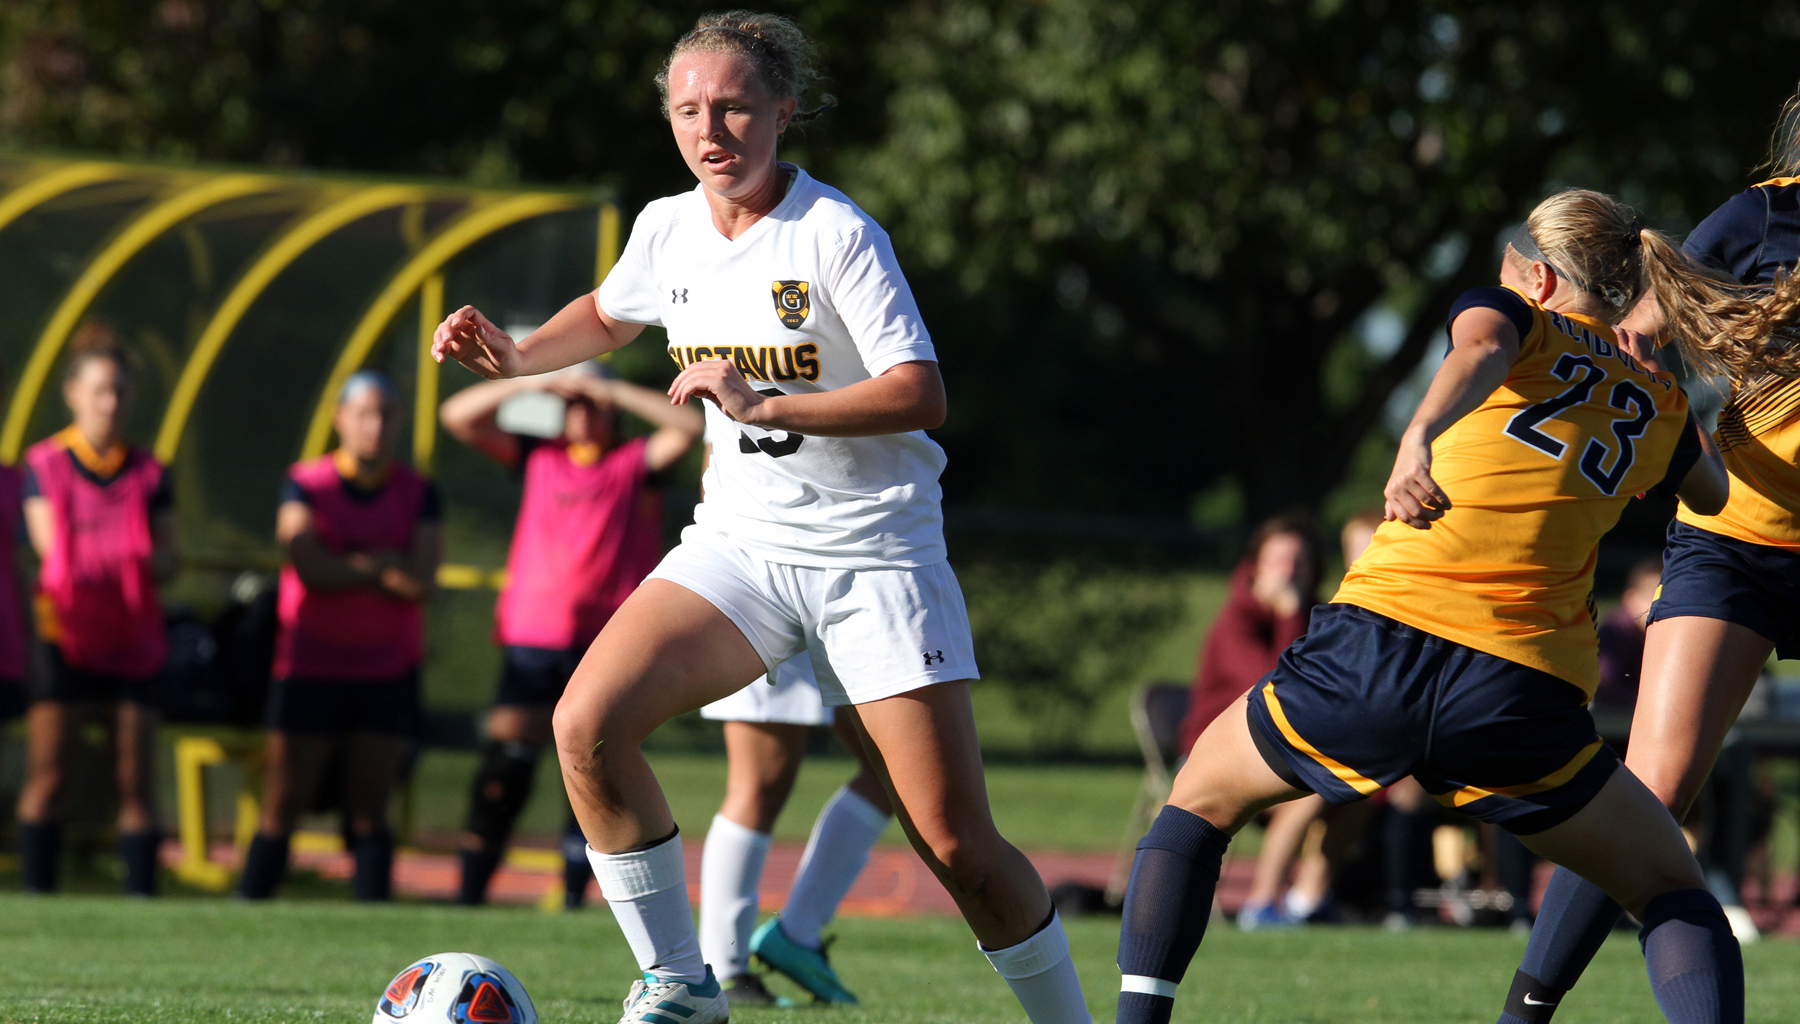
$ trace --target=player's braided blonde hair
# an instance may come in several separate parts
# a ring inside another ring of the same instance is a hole
[[[1696,372],[1744,381],[1764,373],[1800,377],[1800,280],[1783,270],[1770,285],[1745,285],[1695,265],[1665,233],[1641,227],[1634,211],[1608,194],[1573,188],[1548,197],[1535,208],[1507,254],[1514,260],[1542,259],[1603,305],[1607,322],[1619,322],[1646,290],[1653,293],[1661,305],[1667,326],[1687,365]]]
[[[801,103],[822,74],[815,45],[793,21],[780,15],[732,10],[702,15],[693,29],[677,41],[656,78],[667,117],[670,73],[674,61],[683,54],[694,52],[736,54],[749,58],[772,95],[778,99],[792,97]],[[791,120],[796,123],[811,120],[837,104],[836,97],[825,93],[816,109],[797,111]]]

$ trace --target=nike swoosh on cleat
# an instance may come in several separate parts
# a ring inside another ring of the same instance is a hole
[[[1557,1001],[1546,1001],[1533,999],[1528,993],[1523,997],[1523,1001],[1526,1005],[1537,1006],[1552,1006],[1557,1005]]]

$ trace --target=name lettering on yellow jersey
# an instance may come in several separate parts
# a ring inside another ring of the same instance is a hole
[[[1621,361],[1627,369],[1644,377],[1646,381],[1658,384],[1666,391],[1673,386],[1672,380],[1659,378],[1639,363],[1624,349],[1595,334],[1579,322],[1570,319],[1557,312],[1544,310],[1548,320],[1569,338],[1584,346],[1594,356],[1600,358],[1615,358]]]
[[[800,379],[815,383],[820,375],[817,346],[812,343],[787,346],[691,346],[687,347],[671,346],[666,350],[678,367],[685,368],[693,362],[714,359],[730,359],[746,379],[776,382]]]

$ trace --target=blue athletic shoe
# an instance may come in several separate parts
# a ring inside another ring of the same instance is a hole
[[[1269,904],[1244,905],[1237,918],[1237,925],[1241,930],[1248,931],[1271,929],[1292,929],[1299,925],[1279,907]]]
[[[814,950],[794,942],[780,927],[778,918],[771,918],[754,932],[750,942],[750,953],[770,968],[789,978],[821,1002],[828,1003],[857,1004],[857,997],[843,986],[829,963],[823,950]]]

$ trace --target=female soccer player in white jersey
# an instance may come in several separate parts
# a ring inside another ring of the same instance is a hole
[[[856,1003],[857,999],[841,982],[825,954],[821,933],[866,864],[870,850],[887,827],[893,813],[878,773],[870,764],[848,716],[837,716],[824,704],[810,658],[804,651],[778,666],[774,672],[701,709],[701,717],[722,722],[728,762],[727,793],[707,832],[701,866],[700,944],[702,954],[733,1004],[772,1004],[778,1000],[749,969],[753,957],[796,982],[821,1002]],[[759,887],[774,828],[796,781],[811,726],[831,726],[859,763],[859,773],[836,792],[819,813],[781,914],[757,928]],[[708,434],[706,452],[709,465],[715,436]]]
[[[574,676],[554,716],[558,752],[601,888],[645,973],[625,1001],[624,1022],[671,1020],[709,1024],[727,1019],[728,1005],[698,949],[675,822],[641,750],[642,739],[668,719],[728,695],[804,649],[812,659],[826,703],[850,710],[916,849],[956,899],[983,949],[1037,1024],[1089,1020],[1061,924],[1032,865],[993,828],[966,683],[977,676],[965,608],[943,546],[938,483],[944,454],[922,431],[942,423],[947,403],[934,351],[885,233],[846,197],[775,157],[777,144],[814,76],[810,43],[785,18],[734,12],[709,16],[676,44],[661,77],[676,143],[700,187],[650,204],[639,217],[622,258],[594,297],[580,297],[519,344],[470,307],[440,324],[433,349],[491,378],[545,371],[616,349],[635,338],[644,324],[662,324],[681,372],[669,391],[675,403],[702,397],[716,432],[737,439],[715,450],[694,527],[608,623]]]

